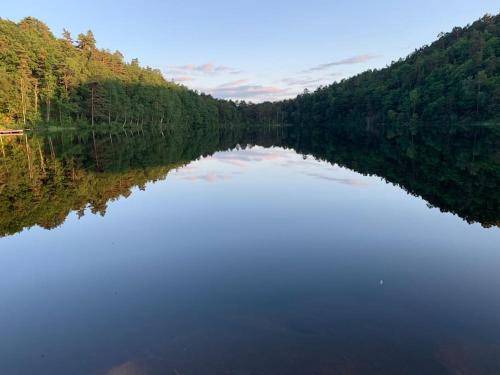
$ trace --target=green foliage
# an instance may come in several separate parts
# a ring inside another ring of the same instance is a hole
[[[220,101],[206,95],[200,95],[182,86],[166,81],[159,70],[140,67],[138,60],[134,58],[131,63],[126,63],[121,53],[97,49],[95,38],[91,31],[78,35],[76,43],[66,29],[61,39],[57,39],[41,21],[28,17],[18,23],[0,19],[0,123],[33,126],[41,122],[65,125],[81,119],[93,124],[106,123],[128,124],[135,123],[174,123],[179,126],[221,123],[227,123],[239,120],[236,103]]]
[[[295,99],[281,102],[256,104],[218,100],[167,81],[159,70],[141,67],[137,58],[125,63],[121,53],[98,49],[92,31],[80,34],[75,42],[66,29],[61,39],[56,38],[44,23],[30,17],[18,23],[0,19],[0,123],[5,124],[14,123],[29,126],[45,123],[71,124],[76,120],[93,124],[173,124],[177,126],[220,125],[247,123],[269,124],[286,122],[297,124],[320,123],[325,124],[362,123],[369,127],[384,124],[451,123],[473,121],[497,121],[500,113],[500,16],[486,16],[466,28],[455,28],[432,44],[421,49],[381,70],[371,70],[310,93],[306,92]]]
[[[286,121],[297,124],[322,123],[331,125],[341,123],[362,123],[369,127],[376,124],[449,123],[475,121],[498,120],[500,113],[500,15],[484,17],[466,28],[454,28],[451,32],[440,35],[439,39],[431,45],[420,48],[406,58],[393,63],[389,67],[379,70],[371,70],[329,86],[320,88],[313,93],[300,95],[295,99],[275,104],[276,111],[286,113]]]

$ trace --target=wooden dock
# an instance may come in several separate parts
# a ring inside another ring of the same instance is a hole
[[[24,134],[24,130],[22,129],[10,129],[6,130],[0,130],[0,136],[13,136],[22,135]]]

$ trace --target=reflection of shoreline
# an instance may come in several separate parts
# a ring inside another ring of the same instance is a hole
[[[4,145],[6,154],[0,165],[0,237],[14,234],[36,225],[46,229],[52,229],[60,226],[71,212],[77,212],[79,217],[83,216],[88,208],[92,214],[106,215],[107,202],[123,197],[128,197],[136,186],[142,190],[147,183],[164,179],[171,170],[183,166],[189,161],[199,158],[200,154],[213,152],[214,150],[197,151],[193,156],[183,155],[184,147],[173,148],[171,144],[178,141],[182,147],[183,138],[177,139],[173,137],[168,141],[151,137],[119,138],[115,136],[113,144],[108,136],[83,140],[73,133],[69,140],[62,137],[68,134],[59,134],[59,138],[53,137],[42,138],[32,137],[26,143],[14,140]]]
[[[330,162],[332,170],[343,167],[364,175],[376,175],[413,195],[421,197],[431,206],[456,214],[469,223],[479,222],[485,227],[499,226],[500,198],[495,188],[500,184],[498,161],[494,158],[499,142],[498,137],[487,129],[457,130],[427,129],[415,134],[399,129],[400,135],[391,130],[375,134],[353,130],[323,133],[302,128],[289,128],[274,131],[231,129],[218,132],[208,129],[186,132],[172,133],[165,137],[149,132],[133,137],[122,134],[63,132],[43,137],[33,135],[29,138],[17,137],[3,143],[0,165],[0,236],[10,235],[35,225],[50,229],[59,226],[70,212],[76,211],[81,217],[87,208],[94,214],[105,215],[108,201],[129,196],[134,187],[144,188],[146,183],[164,179],[171,170],[181,167],[175,177],[189,181],[217,182],[233,180],[237,171],[259,162],[276,160],[279,165],[297,167],[298,162],[287,157],[287,152],[305,155],[299,169],[308,176],[360,188],[367,187],[365,182],[341,175],[325,173],[315,169],[316,160]],[[210,170],[192,173],[186,165],[209,155],[211,159],[235,169],[229,173]],[[262,145],[239,148],[240,145]]]
[[[420,197],[427,202],[429,206],[438,208],[443,212],[451,212],[471,224],[477,222],[484,227],[500,227],[500,196],[496,190],[500,183],[500,165],[497,157],[500,146],[500,138],[497,131],[488,127],[458,127],[438,126],[412,129],[402,127],[382,129],[369,132],[353,128],[334,128],[320,132],[312,126],[298,129],[287,144],[302,154],[311,155],[317,159],[350,169],[363,175],[380,177],[386,182],[396,185],[412,195]]]

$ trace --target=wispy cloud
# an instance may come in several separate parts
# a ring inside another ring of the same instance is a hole
[[[188,76],[179,76],[171,78],[172,81],[177,82],[186,82],[194,80],[194,77]]]
[[[296,94],[300,93],[303,89],[315,89],[321,86],[328,85],[334,82],[334,78],[338,78],[344,74],[340,72],[334,72],[318,77],[308,75],[302,76],[301,74],[291,77],[284,78],[279,81],[277,81],[286,85],[290,88],[290,92]]]
[[[269,86],[257,84],[251,84],[249,80],[238,80],[221,84],[215,87],[205,89],[201,91],[207,92],[218,98],[240,100],[253,100],[258,101],[271,100],[288,95],[289,93],[287,88],[275,86]]]
[[[302,78],[286,78],[281,80],[281,83],[282,82],[289,86],[304,86],[317,84],[325,80],[325,78],[316,78],[304,77]]]
[[[313,72],[320,71],[328,69],[332,67],[344,65],[350,65],[362,63],[381,57],[377,55],[373,55],[365,54],[363,55],[359,55],[328,63],[318,65],[312,68],[308,69],[302,72]]]
[[[224,83],[219,85],[218,87],[221,88],[229,88],[245,84],[246,84],[250,81],[247,79],[240,79],[242,80],[237,80]]]
[[[170,67],[168,73],[172,74],[187,73],[185,72],[194,73],[209,75],[213,75],[221,73],[236,74],[240,73],[240,71],[236,69],[223,65],[218,65],[211,63],[204,64],[191,64],[179,65]]]

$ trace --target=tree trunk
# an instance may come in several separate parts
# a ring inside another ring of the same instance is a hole
[[[476,113],[478,116],[479,112],[479,105],[481,89],[481,85],[482,84],[478,83],[478,89],[476,99]]]
[[[23,80],[21,77],[20,82],[21,100],[21,105],[23,120],[23,125],[26,125],[26,113],[27,111],[26,106],[25,89],[25,85]]]
[[[4,158],[6,157],[6,153],[5,152],[3,140],[1,136],[0,137],[0,144],[2,149],[2,153]]]
[[[35,113],[38,114],[38,82],[39,81],[35,80],[34,87],[34,99]]]
[[[33,179],[34,176],[33,175],[31,159],[30,154],[30,147],[29,147],[27,135],[25,135],[26,155],[27,154],[28,167],[30,179]]]
[[[91,123],[93,127],[94,125],[94,88],[92,85],[91,92]]]
[[[46,121],[47,123],[50,122],[51,105],[51,101],[49,96],[46,100]]]

